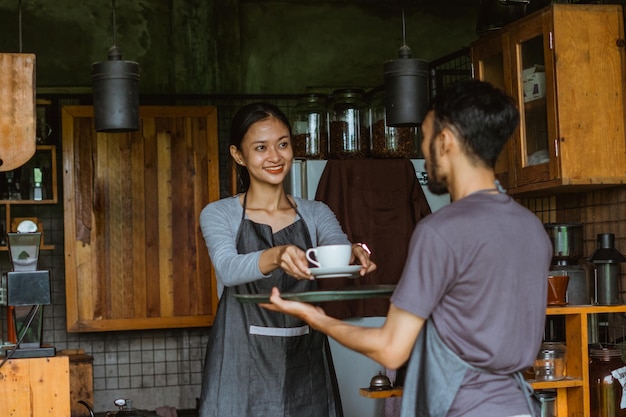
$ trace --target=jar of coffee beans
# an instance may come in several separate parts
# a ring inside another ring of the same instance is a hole
[[[365,95],[363,89],[340,89],[334,91],[331,97],[331,104],[329,114],[329,131],[330,135],[329,142],[329,158],[335,159],[363,158],[369,156],[369,133],[367,127],[367,104],[365,100]]]
[[[327,96],[322,94],[308,94],[297,102],[292,114],[292,141],[294,152],[294,156],[309,159],[326,159],[328,154],[328,129],[327,116],[328,112],[327,103]]]
[[[369,129],[371,137],[370,151],[372,156],[376,158],[417,158],[418,128],[410,126],[406,127],[392,127],[387,125],[386,120],[385,93],[384,87],[379,87],[374,89],[368,94],[369,100]]]

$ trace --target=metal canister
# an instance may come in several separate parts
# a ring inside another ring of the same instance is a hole
[[[369,136],[366,123],[367,108],[364,91],[361,89],[340,89],[334,91],[331,98],[331,107],[329,113],[329,129],[330,133],[329,146],[329,158],[334,159],[361,158],[369,156]]]
[[[590,349],[589,374],[590,402],[590,417],[626,417],[626,398],[622,400],[623,392],[623,386],[626,376],[626,365],[621,358],[621,350],[614,348]]]
[[[556,399],[556,394],[555,390],[537,390],[536,394],[541,404],[541,417],[556,417],[556,409],[555,405]]]

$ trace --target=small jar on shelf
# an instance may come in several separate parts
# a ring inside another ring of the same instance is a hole
[[[566,374],[566,369],[565,369],[567,350],[565,344],[554,342],[543,342],[534,363],[535,380],[544,381],[556,381],[564,378]]]
[[[326,159],[328,154],[328,128],[327,117],[328,113],[327,104],[327,96],[320,94],[309,94],[298,102],[294,110],[292,118],[293,144],[294,156],[310,159]]]
[[[329,158],[335,159],[363,158],[369,156],[369,134],[366,126],[367,116],[367,106],[363,89],[340,89],[334,91],[331,98],[331,104],[329,114],[330,135],[329,154]]]

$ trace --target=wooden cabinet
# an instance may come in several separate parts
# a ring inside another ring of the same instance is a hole
[[[588,329],[590,315],[605,313],[621,313],[626,312],[626,305],[621,306],[583,306],[549,307],[546,315],[563,315],[565,319],[565,328],[567,352],[566,361],[566,378],[558,381],[543,382],[532,381],[531,385],[537,390],[542,389],[555,389],[557,393],[556,405],[558,417],[590,417],[590,409]]]
[[[214,107],[169,107],[141,106],[140,111],[140,131],[124,133],[96,133],[93,126],[93,108],[89,106],[67,106],[62,109],[65,253],[67,329],[71,332],[191,327],[212,325],[217,303],[215,276],[198,223],[200,212],[205,205],[219,198],[217,112]]]
[[[485,38],[482,42],[474,44],[472,48],[472,57],[476,74],[479,74],[481,79],[487,80],[495,86],[505,91],[509,91],[509,86],[511,82],[511,71],[505,71],[504,63],[508,61],[508,55],[505,55],[503,49],[504,39],[508,37],[506,33],[501,36]],[[502,186],[508,189],[512,186],[514,178],[509,177],[515,173],[512,169],[513,163],[513,157],[512,153],[513,147],[512,141],[508,141],[501,154],[496,162],[495,173]]]
[[[0,173],[0,205],[4,210],[3,222],[6,228],[1,232],[15,232],[18,224],[23,218],[14,215],[12,207],[24,205],[43,204],[54,204],[58,203],[57,182],[57,172],[56,147],[52,145],[38,145],[34,156],[23,165],[14,170]],[[45,244],[45,231],[43,231],[40,250],[52,250],[54,246]],[[9,250],[5,242],[1,242],[0,247],[1,251]],[[42,224],[39,222],[40,230]]]
[[[623,65],[625,58],[624,24],[621,5],[553,4],[474,42],[471,47],[473,65],[476,77],[493,83],[514,97],[520,110],[520,126],[498,162],[497,175],[512,194],[536,194],[583,190],[626,182],[626,147],[624,93],[626,70]]]
[[[31,417],[70,416],[70,398],[69,361],[67,356],[59,356],[44,358],[26,358],[9,360],[0,369],[0,402],[3,416],[18,417]]]

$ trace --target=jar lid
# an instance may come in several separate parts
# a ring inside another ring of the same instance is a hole
[[[564,344],[556,342],[544,342],[541,346],[536,359],[542,359],[559,358],[563,357],[566,351],[566,347]]]
[[[590,357],[597,359],[608,360],[615,358],[621,358],[621,350],[616,348],[603,348],[599,349],[590,349]]]
[[[344,89],[339,89],[335,90],[332,94],[333,98],[362,98],[364,95],[364,91],[363,89],[355,88],[348,88]]]
[[[327,95],[319,93],[310,93],[300,99],[301,102],[307,103],[311,103],[315,102],[315,103],[319,102],[323,102],[327,101],[328,97]]]

